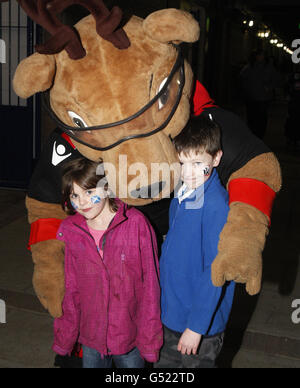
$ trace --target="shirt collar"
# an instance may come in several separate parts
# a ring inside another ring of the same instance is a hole
[[[188,188],[186,184],[184,182],[178,191],[178,193],[176,196],[180,204],[186,199],[190,197],[192,194],[198,190],[201,190],[202,185],[195,189],[188,190]],[[216,169],[214,168],[212,173],[208,180],[204,183],[204,190],[207,190],[208,186],[212,183],[211,182],[215,180],[217,175]]]
[[[195,189],[188,190],[188,188],[186,184],[184,182],[183,184],[178,191],[177,197],[180,205],[182,201],[190,196],[195,190]]]

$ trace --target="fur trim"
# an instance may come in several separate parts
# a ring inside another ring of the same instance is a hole
[[[61,206],[57,204],[52,204],[38,201],[34,199],[27,196],[26,199],[26,207],[28,211],[28,219],[30,224],[42,218],[53,218],[64,219],[67,217],[66,213],[62,210]]]
[[[279,192],[282,186],[282,177],[280,165],[276,157],[273,153],[265,153],[256,157],[251,160],[244,166],[239,170],[232,174],[228,182],[228,185],[231,180],[239,178],[249,178],[259,180],[266,184],[273,190],[276,192]]]

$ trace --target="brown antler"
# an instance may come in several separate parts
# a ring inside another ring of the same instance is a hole
[[[29,17],[34,21],[46,29],[52,36],[45,44],[36,46],[37,53],[46,54],[55,54],[65,49],[68,53],[71,59],[78,59],[83,58],[86,54],[81,42],[78,32],[72,27],[67,26],[58,20],[57,16],[52,14],[49,9],[49,0],[17,0]]]
[[[122,19],[122,10],[118,7],[114,7],[110,12],[104,4],[102,0],[50,0],[49,5],[51,12],[58,14],[68,7],[75,4],[80,5],[88,9],[94,17],[96,21],[96,29],[98,34],[104,39],[109,41],[114,44],[117,48],[122,49],[129,48],[130,42],[126,34],[122,28],[118,28]]]
[[[68,53],[71,59],[80,59],[84,57],[86,53],[83,47],[77,30],[73,27],[67,26],[60,22],[57,15],[70,6],[76,4],[81,5],[89,10],[93,15],[96,21],[96,27],[97,31],[100,36],[114,44],[117,48],[122,49],[128,48],[130,44],[129,40],[124,30],[118,27],[122,18],[122,12],[118,7],[114,7],[111,12],[107,9],[102,0],[17,0],[21,6],[31,19],[46,29],[52,36],[45,44],[36,46],[36,50],[42,54],[55,54],[65,49]],[[5,2],[9,0],[0,0],[0,2]]]

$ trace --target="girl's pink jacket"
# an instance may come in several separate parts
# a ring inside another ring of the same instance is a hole
[[[160,299],[159,270],[156,239],[155,234],[149,222],[144,215],[134,208],[128,208],[123,202],[118,202],[120,206],[111,224],[101,239],[100,246],[104,248],[103,261],[97,250],[96,245],[90,233],[84,217],[78,214],[69,217],[63,221],[58,231],[57,238],[65,242],[65,295],[63,303],[63,317],[54,320],[54,343],[52,349],[60,355],[70,354],[76,342],[92,348],[104,355],[118,355],[127,353],[137,346],[143,358],[150,362],[156,362],[163,342],[163,335],[160,317]]]

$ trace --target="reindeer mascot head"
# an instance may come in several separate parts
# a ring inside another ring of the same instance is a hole
[[[98,0],[86,1],[37,1],[36,8],[27,12],[55,36],[47,43],[37,48],[39,52],[20,64],[15,76],[14,84],[17,94],[26,98],[37,92],[49,90],[50,104],[60,127],[73,141],[80,153],[90,159],[95,160],[102,158],[107,165],[115,166],[116,171],[123,171],[121,179],[113,174],[106,175],[110,186],[115,191],[116,195],[132,205],[145,205],[153,200],[168,196],[174,188],[177,158],[171,139],[181,131],[189,117],[189,103],[192,87],[192,75],[190,67],[181,55],[179,43],[183,41],[192,42],[198,39],[199,33],[198,25],[191,15],[177,10],[166,10],[152,14],[145,20],[133,16],[123,29],[114,30],[120,23],[121,14],[118,8],[114,8],[111,13]],[[72,3],[83,4],[93,13],[79,22],[75,30],[62,24],[53,16]],[[125,159],[128,166],[132,166],[137,162],[142,163],[138,184],[128,168],[127,177],[119,164]],[[159,164],[168,170],[170,166],[174,165],[169,178],[161,179],[153,173],[152,163]]]

